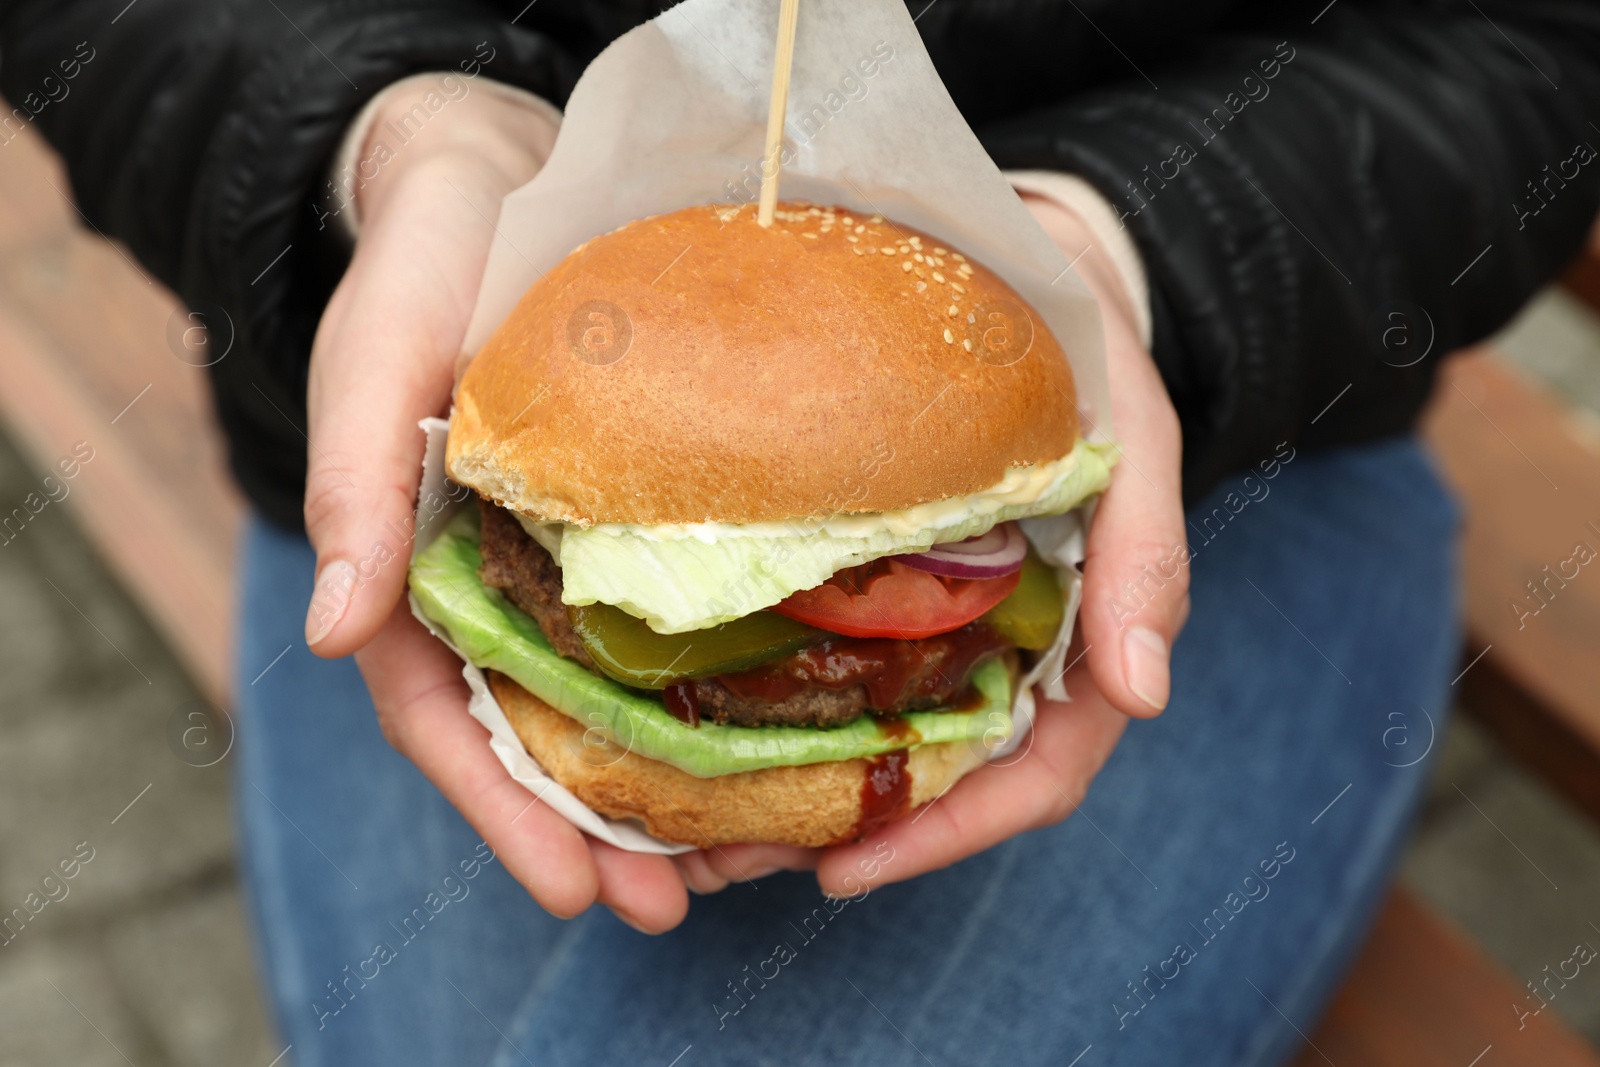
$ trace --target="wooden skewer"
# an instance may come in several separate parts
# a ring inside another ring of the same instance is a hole
[[[799,0],[781,0],[779,24],[762,172],[762,178],[757,220],[762,227],[771,227],[778,196],[778,182],[783,134],[793,57]]]

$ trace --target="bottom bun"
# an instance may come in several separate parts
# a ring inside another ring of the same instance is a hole
[[[983,761],[981,746],[959,741],[919,745],[908,752],[901,772],[910,781],[894,791],[897,803],[866,805],[873,794],[868,777],[876,770],[883,781],[883,761],[860,758],[797,766],[781,766],[701,779],[663,762],[638,755],[584,727],[503,675],[488,671],[490,689],[528,752],[553,779],[595,810],[611,818],[639,820],[654,837],[704,848],[727,843],[764,842],[816,847],[852,840],[936,797]]]

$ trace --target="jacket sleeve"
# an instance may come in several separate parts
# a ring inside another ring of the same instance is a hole
[[[1575,255],[1600,204],[1600,53],[1600,7],[1579,1],[1362,6],[1345,0],[1325,8],[1315,24],[1301,11],[1292,24],[1275,15],[1199,38],[1182,61],[1146,66],[1142,75],[979,131],[1002,167],[1064,170],[1084,176],[1116,205],[1148,268],[1154,325],[1153,352],[1184,426],[1185,498],[1192,502],[1229,473],[1268,455],[1283,440],[1314,446],[1357,442],[1408,429],[1428,395],[1439,357],[1491,334]]]
[[[271,519],[299,527],[306,444],[303,438],[307,354],[322,310],[348,259],[326,215],[336,194],[327,187],[327,170],[345,126],[371,96],[400,77],[423,70],[459,71],[464,85],[480,73],[563,102],[587,53],[598,48],[574,22],[534,14],[514,25],[489,7],[460,0],[271,0],[0,0],[0,91],[14,108],[0,141],[31,123],[62,153],[78,205],[91,225],[126,244],[147,268],[207,318],[214,353],[228,352],[211,367],[220,417],[234,442],[254,441],[248,461],[233,455],[234,472]]]

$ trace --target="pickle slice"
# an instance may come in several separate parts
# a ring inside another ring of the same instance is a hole
[[[981,617],[979,621],[986,623],[1019,648],[1037,651],[1048,649],[1053,643],[1064,618],[1064,605],[1061,591],[1054,568],[1042,560],[1030,546],[1018,585],[1008,597]]]
[[[568,607],[568,615],[577,634],[601,671],[616,681],[641,689],[663,689],[679,680],[743,670],[816,642],[824,632],[764,609],[713,628],[668,635],[655,633],[644,621],[612,605],[598,604]]]
[[[644,621],[612,605],[596,604],[568,608],[569,620],[600,670],[616,681],[636,688],[660,690],[680,680],[742,671],[807,646],[829,635],[822,631],[765,609],[709,629],[668,635],[655,633]],[[1037,651],[1050,648],[1062,623],[1064,606],[1054,569],[1030,550],[1015,591],[980,619],[1017,647]]]

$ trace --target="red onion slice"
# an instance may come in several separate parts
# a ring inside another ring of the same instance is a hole
[[[985,533],[963,541],[940,544],[926,552],[891,557],[912,567],[943,576],[972,579],[993,578],[1010,574],[1020,569],[1027,555],[1027,539],[1013,521],[992,528]]]

